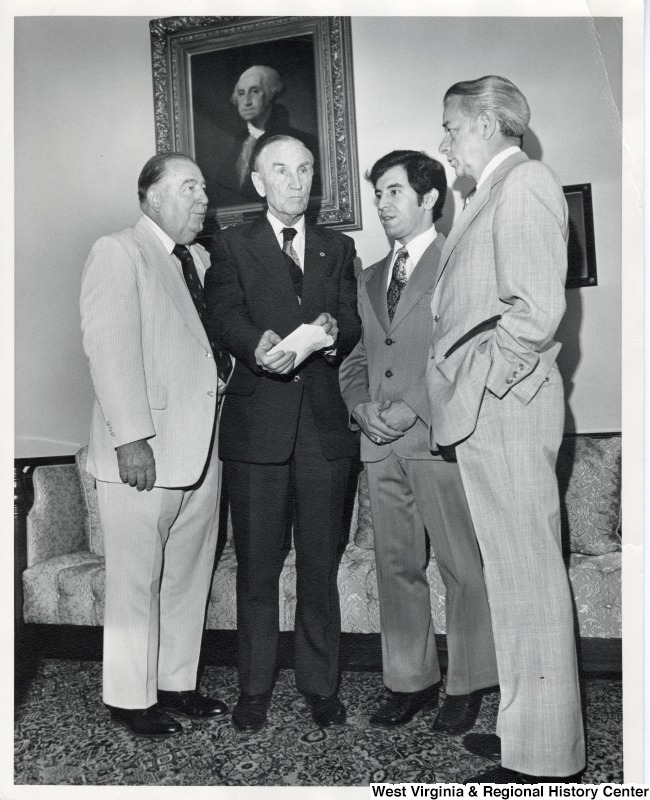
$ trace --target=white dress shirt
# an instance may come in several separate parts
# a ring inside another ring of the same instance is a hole
[[[296,235],[293,240],[292,244],[294,250],[297,254],[300,263],[300,267],[304,274],[305,242],[305,220],[304,215],[300,217],[298,221],[290,226],[286,225],[278,219],[269,211],[267,211],[267,218],[272,226],[281,250],[284,242],[282,230],[287,227],[293,227],[296,231]]]
[[[517,146],[512,146],[507,148],[499,153],[490,160],[484,169],[475,188],[478,190],[490,174],[502,163],[509,157],[517,152],[521,152],[521,148]]]
[[[176,244],[157,224],[157,223],[145,214],[143,215],[152,228],[154,232],[158,237],[163,245],[167,253],[171,255]],[[193,246],[187,246],[191,254],[196,267],[199,278],[203,285],[204,279],[206,269],[202,261],[196,254]],[[182,276],[182,266],[180,261],[175,255],[174,257]]]
[[[432,224],[430,228],[417,236],[405,245],[409,256],[405,264],[405,269],[407,280],[409,279],[417,264],[427,248],[430,246],[437,236],[436,226]],[[387,281],[387,288],[390,283],[393,268],[397,253],[404,246],[397,239],[394,244],[390,268]]]

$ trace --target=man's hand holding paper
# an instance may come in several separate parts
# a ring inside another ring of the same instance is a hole
[[[311,324],[303,324],[282,340],[274,331],[265,331],[255,352],[256,360],[259,366],[266,370],[275,374],[286,374],[293,370],[315,351],[325,348],[331,348],[335,342],[338,332],[336,320],[328,313],[323,313]]]

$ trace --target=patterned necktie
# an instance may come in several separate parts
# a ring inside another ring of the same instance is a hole
[[[183,276],[201,321],[205,328],[206,314],[203,285],[200,280],[193,257],[186,246],[176,244],[172,252],[181,262]],[[217,368],[218,376],[225,382],[230,374],[232,367],[231,359],[227,352],[220,350],[214,341],[210,341]]]
[[[283,228],[282,232],[283,236],[283,245],[282,249],[290,274],[293,284],[295,292],[300,302],[302,296],[303,274],[297,252],[295,250],[292,243],[297,231],[293,228]]]
[[[389,321],[392,323],[395,311],[400,299],[403,290],[407,282],[407,278],[405,266],[409,256],[405,246],[398,250],[393,267],[391,280],[388,287],[387,296],[387,305]]]

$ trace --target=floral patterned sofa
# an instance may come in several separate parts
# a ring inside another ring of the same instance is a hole
[[[24,623],[96,626],[103,622],[104,582],[103,544],[93,478],[86,472],[86,448],[81,449],[74,464],[39,466],[33,471],[34,503],[27,517],[27,568],[23,571]],[[563,535],[580,636],[584,639],[621,639],[621,540],[620,513],[621,440],[619,435],[593,436],[566,436],[558,459],[558,475],[563,511]],[[365,474],[361,472],[348,543],[343,554],[338,577],[341,601],[343,631],[354,633],[375,633],[379,631],[379,613],[372,525]],[[207,612],[207,628],[236,629],[235,586],[236,562],[230,526],[215,575]],[[295,567],[293,550],[287,559],[281,578],[280,629],[292,630],[295,605]],[[436,632],[445,633],[444,589],[434,557],[429,564],[432,609]]]

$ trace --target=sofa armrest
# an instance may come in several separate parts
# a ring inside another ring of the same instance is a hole
[[[85,500],[75,464],[54,464],[35,468],[32,475],[34,498],[33,505],[27,516],[26,535],[27,567],[50,558],[89,549],[88,538],[84,522]]]

